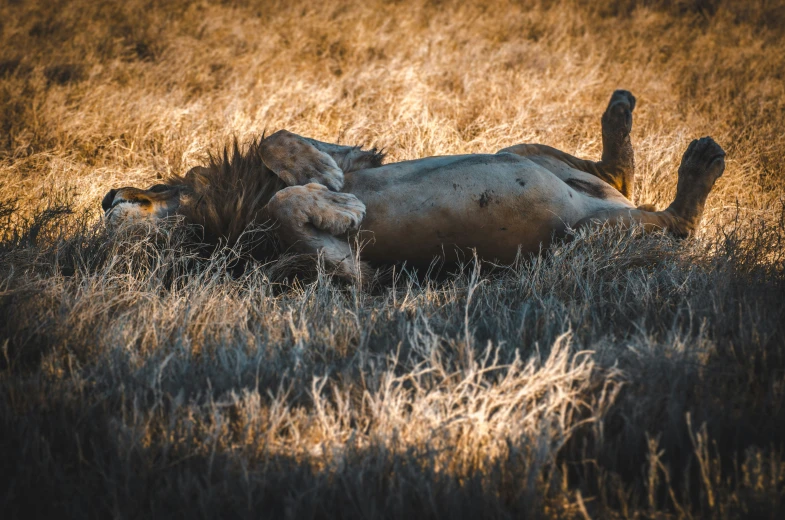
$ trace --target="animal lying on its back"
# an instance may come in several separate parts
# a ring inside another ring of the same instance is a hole
[[[366,262],[382,264],[404,261],[409,265],[429,265],[435,256],[447,256],[449,261],[474,248],[481,258],[508,263],[520,251],[535,254],[571,228],[578,229],[597,221],[623,224],[642,223],[647,230],[664,229],[683,238],[698,227],[708,193],[724,170],[724,150],[708,136],[692,142],[684,154],[678,173],[677,193],[672,205],[660,212],[648,206],[635,207],[630,201],[634,180],[634,156],[630,136],[635,99],[628,91],[615,91],[602,118],[603,153],[601,162],[586,161],[544,145],[520,144],[495,153],[433,157],[382,165],[383,155],[355,147],[328,144],[282,131],[252,143],[243,154],[236,146],[232,157],[225,156],[147,190],[128,187],[110,190],[101,203],[110,229],[127,220],[156,220],[176,213],[203,227],[207,242],[224,239],[231,245],[249,224],[275,220],[278,238],[294,252],[322,254],[341,276],[354,277]],[[350,244],[363,243],[358,262]]]

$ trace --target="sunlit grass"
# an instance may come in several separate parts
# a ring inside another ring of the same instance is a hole
[[[783,7],[771,2],[563,2],[498,2],[486,5],[431,2],[321,4],[292,2],[165,3],[163,7],[131,2],[15,2],[0,4],[0,408],[3,513],[9,516],[38,516],[509,517],[777,516],[784,488],[785,362],[784,184],[785,110]],[[699,236],[687,241],[610,229],[582,235],[534,259],[522,258],[510,267],[468,262],[462,271],[427,279],[397,269],[363,288],[333,281],[329,272],[295,258],[237,269],[240,248],[207,253],[185,246],[188,231],[176,222],[141,234],[137,228],[110,241],[99,220],[99,201],[109,187],[154,184],[159,176],[186,171],[222,145],[281,128],[326,141],[384,146],[391,162],[434,154],[490,152],[521,142],[542,142],[588,158],[600,158],[599,116],[614,88],[629,88],[638,98],[633,135],[638,173],[635,202],[666,205],[673,199],[679,158],[691,139],[710,134],[728,151],[727,170],[710,196]]]

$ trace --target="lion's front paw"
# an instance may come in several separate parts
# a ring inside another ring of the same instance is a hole
[[[366,207],[360,200],[352,194],[332,192],[321,184],[312,183],[302,186],[290,187],[280,191],[270,201],[268,208],[277,219],[288,225],[302,226],[307,223],[320,230],[335,236],[343,234],[349,231],[358,229],[365,215]]]
[[[311,161],[303,168],[301,181],[303,184],[314,183],[325,186],[336,193],[342,189],[344,181],[344,173],[330,156],[321,152],[317,152],[319,156],[314,156]]]
[[[263,161],[267,167],[280,177],[289,186],[300,186],[312,183],[320,184],[334,191],[340,191],[344,182],[344,174],[331,156],[320,151],[302,137],[287,131],[281,130],[266,138],[261,142],[259,147]]]
[[[313,208],[309,211],[310,221],[314,226],[333,235],[339,235],[351,230],[358,229],[365,216],[366,209],[364,204],[352,194],[331,192],[318,185],[307,185],[316,187],[321,192]]]

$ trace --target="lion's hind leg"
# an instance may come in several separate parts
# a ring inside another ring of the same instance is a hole
[[[305,185],[288,187],[278,192],[269,202],[265,208],[268,217],[279,223],[278,235],[284,245],[299,253],[312,254],[322,254],[327,264],[335,268],[338,275],[345,278],[356,278],[365,267],[357,261],[346,236],[349,231],[357,230],[365,215],[365,205],[352,194],[332,192],[320,184],[310,183]]]
[[[603,148],[602,159],[597,165],[600,171],[606,176],[605,180],[615,187],[626,197],[632,199],[634,187],[634,153],[630,137],[633,119],[632,114],[636,104],[636,98],[627,90],[616,90],[612,95],[608,105],[602,116],[602,134]]]
[[[628,227],[634,224],[642,224],[645,230],[665,229],[680,239],[694,233],[700,223],[707,198],[717,179],[723,174],[725,167],[725,151],[710,137],[693,140],[685,152],[678,173],[678,181],[675,199],[669,207],[662,211],[655,211],[653,205],[643,205],[635,209],[630,208],[600,211],[579,221],[573,228],[578,229],[598,223],[607,223]]]
[[[632,114],[636,104],[636,98],[627,90],[616,90],[612,95],[608,105],[602,117],[602,137],[603,147],[602,160],[597,162],[578,158],[549,146],[537,144],[521,144],[503,149],[496,153],[511,153],[530,158],[539,164],[538,157],[547,157],[554,158],[578,170],[594,175],[616,189],[630,200],[634,190],[634,153],[630,137],[632,126]],[[543,165],[548,169],[547,163]]]

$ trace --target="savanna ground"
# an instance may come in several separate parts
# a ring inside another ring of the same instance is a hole
[[[344,2],[4,1],[0,5],[0,502],[4,518],[29,517],[390,517],[779,517],[785,508],[785,211],[785,7],[781,1],[683,0],[535,1],[479,3],[361,0]],[[496,267],[468,262],[464,271],[429,279],[402,272],[370,289],[332,282],[326,270],[283,279],[276,263],[226,270],[240,251],[224,249],[205,261],[180,248],[178,229],[169,227],[141,241],[108,240],[101,225],[99,201],[109,187],[152,184],[163,175],[183,172],[226,144],[281,127],[322,140],[384,147],[391,161],[438,154],[491,152],[520,142],[542,142],[596,160],[601,152],[599,117],[613,89],[628,88],[638,96],[633,137],[638,168],[635,202],[666,206],[674,195],[680,156],[691,139],[710,134],[728,151],[727,169],[710,197],[699,235],[684,242],[617,229],[584,235],[537,258]]]

